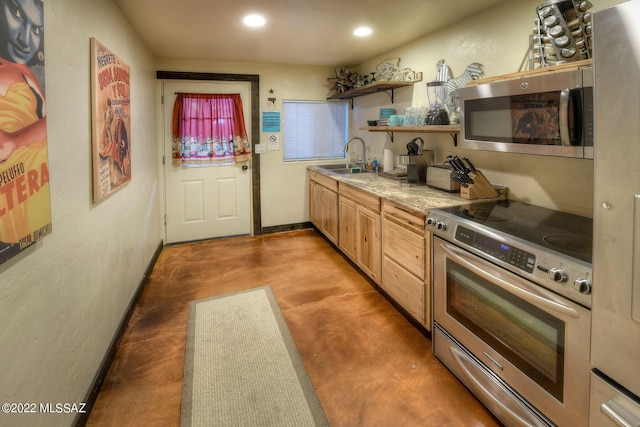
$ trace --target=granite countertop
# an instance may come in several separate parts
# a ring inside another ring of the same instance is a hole
[[[451,193],[439,190],[423,185],[414,185],[408,184],[370,172],[349,174],[343,174],[334,172],[321,166],[307,166],[308,169],[339,181],[340,185],[345,184],[358,189],[380,197],[417,212],[427,215],[431,209],[449,207],[468,203],[471,201],[460,197],[459,193]]]

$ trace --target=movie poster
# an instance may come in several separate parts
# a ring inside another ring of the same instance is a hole
[[[91,47],[92,131],[93,173],[93,196],[95,203],[121,188],[131,181],[130,136],[130,68],[108,49],[97,40],[92,37]]]
[[[42,0],[13,0],[0,9],[0,227],[0,263],[3,263],[52,232],[45,100],[44,63],[44,13]]]

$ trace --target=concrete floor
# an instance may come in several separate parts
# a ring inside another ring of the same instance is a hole
[[[332,246],[313,229],[261,236],[242,237],[168,246],[164,248],[128,327],[87,424],[91,426],[179,426],[188,305],[190,301],[266,285],[272,287],[331,426],[500,426],[500,424],[432,354],[430,341],[402,315]]]

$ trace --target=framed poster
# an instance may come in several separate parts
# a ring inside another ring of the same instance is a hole
[[[93,201],[98,201],[121,188],[131,181],[130,132],[130,68],[108,49],[94,38],[91,38],[91,73],[92,119]]]
[[[14,1],[0,9],[0,130],[0,227],[0,263],[4,263],[48,234],[52,231],[47,137],[46,130],[46,104],[44,74],[44,20],[43,1],[32,2]],[[23,38],[23,28],[29,28],[29,38]]]

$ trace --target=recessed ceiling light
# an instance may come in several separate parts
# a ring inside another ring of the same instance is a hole
[[[250,27],[261,27],[265,25],[266,21],[264,17],[260,15],[256,14],[250,14],[252,15],[247,15],[243,20],[244,24]]]
[[[354,35],[360,37],[364,37],[368,36],[372,34],[372,29],[368,27],[360,27],[353,31],[353,33]]]

